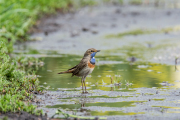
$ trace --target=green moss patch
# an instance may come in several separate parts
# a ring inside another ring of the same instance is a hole
[[[20,58],[10,58],[8,54],[8,49],[6,46],[6,40],[1,40],[0,43],[0,60],[1,58],[0,65],[0,108],[0,112],[4,113],[9,112],[13,112],[26,111],[26,112],[39,115],[40,114],[42,114],[42,112],[36,110],[36,106],[30,105],[30,103],[33,99],[34,98],[33,95],[34,92],[40,93],[43,91],[42,90],[38,85],[39,82],[37,78],[33,73],[33,75],[29,75],[29,72],[25,72],[24,69],[25,66],[28,61],[29,60],[22,57]]]

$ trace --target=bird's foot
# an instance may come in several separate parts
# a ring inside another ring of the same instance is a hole
[[[82,94],[87,94],[88,92],[87,91],[83,91]]]

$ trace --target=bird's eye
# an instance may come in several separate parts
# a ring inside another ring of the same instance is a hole
[[[93,50],[90,51],[93,52]]]

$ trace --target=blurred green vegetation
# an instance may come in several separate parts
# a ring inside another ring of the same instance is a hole
[[[13,51],[13,47],[12,47],[16,40],[26,40],[28,39],[28,35],[26,34],[29,28],[36,22],[37,18],[43,15],[44,14],[49,14],[54,13],[58,10],[62,10],[60,11],[66,10],[71,5],[71,1],[69,0],[50,0],[52,1],[46,0],[2,0],[0,2],[0,22],[1,20],[0,29],[0,39],[4,39],[8,41],[8,53],[12,52]]]

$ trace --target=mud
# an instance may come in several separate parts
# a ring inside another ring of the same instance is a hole
[[[38,120],[36,119],[41,120],[48,120],[47,116],[38,116],[30,114],[26,112],[22,112],[18,113],[12,113],[0,114],[0,119],[6,120],[4,119],[13,120]]]
[[[42,102],[38,104],[40,110],[41,108],[42,110],[47,112],[48,116],[52,116],[58,108],[69,114],[73,114],[81,116],[107,116],[107,119],[156,119],[154,120],[163,119],[179,119],[179,113],[180,105],[179,103],[180,89],[169,89],[171,90],[152,88],[138,88],[134,89],[131,89],[134,91],[132,92],[106,91],[100,90],[93,90],[89,91],[89,94],[82,94],[81,91],[47,91],[47,93],[43,96],[37,96],[38,98],[42,100]],[[114,87],[113,84],[112,87]]]

